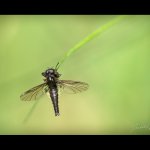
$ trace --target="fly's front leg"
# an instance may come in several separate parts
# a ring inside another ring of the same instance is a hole
[[[47,83],[47,79],[43,79],[45,83],[46,81]]]

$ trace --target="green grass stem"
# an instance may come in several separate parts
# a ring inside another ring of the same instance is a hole
[[[127,16],[125,15],[123,16],[118,16],[110,21],[110,22],[107,23],[102,26],[101,26],[97,29],[82,40],[73,47],[66,52],[66,53],[59,63],[59,66],[63,64],[67,58],[69,58],[72,54],[78,50],[87,43],[98,36],[99,35],[101,34],[108,29],[114,25],[118,23]]]

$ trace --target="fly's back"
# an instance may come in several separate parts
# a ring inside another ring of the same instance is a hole
[[[59,78],[60,76],[60,75],[57,71],[56,69],[50,68],[48,69],[44,72],[41,74],[48,80],[54,80]]]
[[[59,112],[58,99],[58,94],[57,81],[60,76],[60,75],[57,71],[56,69],[51,68],[49,69],[48,69],[44,72],[42,74],[46,79],[47,84],[49,88],[49,93],[51,98],[55,113],[55,116],[59,116]]]

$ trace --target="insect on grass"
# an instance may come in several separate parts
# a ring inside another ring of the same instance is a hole
[[[61,80],[59,79],[61,75],[61,74],[58,73],[59,64],[58,62],[55,68],[49,68],[43,72],[42,73],[43,78],[44,76],[44,81],[43,83],[32,88],[25,92],[20,96],[21,100],[29,101],[31,100],[35,100],[39,98],[45,94],[48,93],[52,101],[53,106],[54,108],[55,116],[59,116],[60,115],[59,111],[58,98],[58,90],[60,89],[64,90],[67,89],[71,91],[72,93],[76,93],[84,91],[88,89],[88,84],[84,82],[68,80]]]

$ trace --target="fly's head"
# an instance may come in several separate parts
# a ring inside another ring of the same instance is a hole
[[[42,76],[43,76],[48,79],[58,78],[62,75],[58,73],[56,69],[50,68],[48,69],[44,72],[42,72]]]

